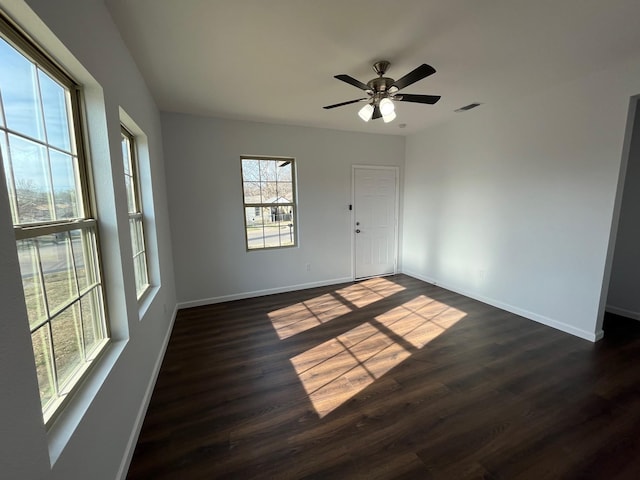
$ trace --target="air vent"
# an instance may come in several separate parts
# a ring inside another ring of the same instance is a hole
[[[454,111],[457,112],[462,112],[470,110],[477,107],[481,105],[481,103],[472,103],[465,106],[459,108]]]

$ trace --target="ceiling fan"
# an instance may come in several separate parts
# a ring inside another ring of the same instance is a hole
[[[433,95],[397,94],[400,90],[435,73],[435,69],[429,65],[423,64],[413,70],[398,80],[384,76],[390,65],[389,61],[379,61],[373,64],[373,68],[378,76],[365,84],[350,76],[345,74],[336,75],[335,78],[361,89],[369,96],[323,107],[325,110],[360,102],[368,102],[357,114],[365,121],[382,117],[386,124],[396,118],[394,101],[399,101],[428,104],[434,104],[442,97]]]

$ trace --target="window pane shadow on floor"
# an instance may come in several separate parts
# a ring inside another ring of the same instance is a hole
[[[187,309],[179,313],[127,478],[553,478],[616,472],[620,479],[639,466],[632,451],[640,446],[633,433],[640,425],[640,372],[631,366],[640,359],[640,333],[621,321],[609,322],[612,334],[596,345],[404,275]]]

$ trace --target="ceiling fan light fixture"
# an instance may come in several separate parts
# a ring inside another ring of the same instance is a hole
[[[394,104],[392,100],[388,98],[384,98],[380,101],[379,106],[381,115],[384,117],[394,112],[395,109]],[[394,117],[395,119],[395,114]]]
[[[397,115],[396,115],[395,111],[392,111],[386,115],[383,115],[383,119],[384,123],[388,123],[394,120],[395,119]]]
[[[368,122],[372,117],[374,110],[374,106],[371,104],[367,104],[361,108],[358,113],[358,114],[363,121]]]

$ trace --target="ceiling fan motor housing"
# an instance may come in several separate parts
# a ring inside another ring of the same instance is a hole
[[[388,91],[395,81],[394,79],[386,77],[381,77],[370,80],[367,84],[374,93],[382,93]]]

